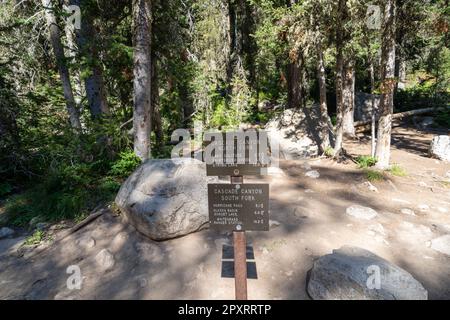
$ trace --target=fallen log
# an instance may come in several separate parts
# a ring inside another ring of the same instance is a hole
[[[392,119],[394,120],[398,120],[411,116],[435,112],[440,109],[438,109],[431,107],[429,108],[425,108],[407,111],[393,114]],[[362,133],[368,131],[370,131],[371,127],[371,120],[366,120],[368,121],[356,121],[354,124],[356,133]]]

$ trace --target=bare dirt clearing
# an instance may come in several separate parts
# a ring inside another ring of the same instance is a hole
[[[392,160],[406,170],[408,176],[398,177],[386,173],[385,180],[368,184],[366,174],[353,163],[339,164],[328,159],[320,159],[305,161],[282,161],[281,166],[283,173],[262,179],[250,178],[246,182],[270,181],[272,226],[270,232],[249,232],[247,238],[254,249],[258,280],[249,280],[249,299],[309,299],[305,289],[307,272],[316,258],[344,245],[351,245],[369,250],[408,271],[427,289],[430,299],[450,299],[450,256],[431,248],[431,240],[450,233],[450,211],[449,164],[427,157],[426,152],[433,135],[404,128],[394,128]],[[229,235],[219,234],[206,230],[170,241],[156,242],[143,237],[130,226],[121,223],[121,218],[108,209],[98,219],[40,253],[36,253],[39,248],[21,248],[24,237],[0,240],[0,299],[234,299],[234,279],[221,277],[223,245],[231,244]],[[79,265],[84,281],[81,290],[68,290],[66,268],[71,265]],[[345,146],[350,155],[369,155],[370,143],[366,138],[359,141],[347,141]],[[378,214],[370,219],[361,219],[349,214],[347,209],[352,206],[369,207]]]

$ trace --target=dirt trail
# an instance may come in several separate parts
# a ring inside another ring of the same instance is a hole
[[[379,191],[371,191],[366,184],[366,175],[353,163],[339,164],[327,159],[304,161],[284,161],[280,164],[284,174],[246,181],[270,181],[272,227],[270,232],[248,232],[248,241],[254,248],[258,279],[249,281],[249,299],[309,299],[305,289],[307,272],[312,266],[314,259],[346,244],[365,248],[409,271],[428,290],[430,299],[450,299],[450,257],[429,248],[428,241],[450,232],[450,189],[446,175],[450,168],[450,164],[425,157],[432,136],[405,128],[395,128],[393,139],[392,162],[397,163],[409,173],[406,177],[387,176],[387,180],[372,183]],[[221,277],[222,246],[230,243],[230,236],[206,230],[170,241],[156,242],[146,239],[129,226],[121,223],[121,218],[109,211],[87,226],[32,258],[33,250],[18,249],[25,238],[0,240],[0,299],[232,299],[234,295],[234,279]],[[67,290],[66,281],[69,276],[66,272],[68,265],[79,265],[84,280],[81,290]],[[359,220],[346,214],[346,208],[352,205],[370,207],[379,213],[373,220]],[[353,155],[369,154],[370,142],[363,139],[362,143],[357,141],[346,141],[345,148]],[[107,249],[113,254],[114,264],[108,271],[104,270],[108,260],[99,265],[95,258],[102,249]],[[316,169],[321,175],[317,179],[306,177],[305,172]],[[414,210],[415,216],[402,213],[402,209]]]

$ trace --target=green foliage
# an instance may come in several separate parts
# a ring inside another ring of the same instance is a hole
[[[445,128],[446,128],[450,129],[450,108],[444,108],[446,109],[441,109],[437,114],[434,120],[435,120],[436,123]]]
[[[330,118],[333,126],[336,126],[337,122],[337,118],[336,115],[332,115]]]
[[[263,125],[265,124],[275,116],[276,112],[275,112],[271,110],[267,111],[263,111],[255,110],[254,111],[250,113],[246,119],[247,122],[252,123],[257,123]]]
[[[333,157],[334,153],[334,149],[330,146],[327,146],[324,151],[324,155],[329,158]]]
[[[235,118],[233,118],[228,110],[226,102],[224,98],[217,94],[216,94],[212,100],[213,102],[213,107],[214,111],[210,123],[211,127],[233,127],[238,124]]]
[[[100,193],[105,194],[109,194],[113,195],[117,193],[119,190],[121,185],[119,181],[112,177],[107,176],[103,178],[98,181],[99,185],[98,189]]]
[[[403,90],[398,90],[395,95],[394,99],[396,112],[400,112],[417,109],[429,107],[438,107],[442,108],[447,106],[450,99],[450,92],[444,92],[436,93],[435,88],[435,82],[430,80],[407,88]]]
[[[56,62],[42,24],[42,7],[40,1],[7,1],[0,8],[0,197],[10,196],[5,202],[7,212],[14,224],[26,227],[33,217],[41,216],[50,221],[66,218],[82,219],[93,208],[112,199],[124,178],[130,175],[141,162],[133,153],[131,126],[122,127],[133,115],[133,32],[130,2],[124,1],[86,1],[82,9],[83,17],[91,19],[95,35],[87,37],[89,53],[82,49],[67,57],[67,63],[83,128],[81,133],[74,132],[68,124],[67,107]],[[367,1],[346,1],[345,19],[336,16],[336,1],[316,0],[296,1],[292,6],[283,0],[257,0],[235,1],[211,0],[176,0],[152,2],[152,58],[156,71],[152,79],[154,99],[161,116],[163,136],[151,135],[153,158],[169,158],[172,147],[168,142],[173,129],[191,126],[193,120],[201,120],[205,128],[235,128],[246,121],[263,125],[279,111],[259,109],[258,102],[283,108],[286,104],[289,78],[288,65],[303,56],[301,63],[305,77],[306,101],[317,100],[317,51],[320,46],[324,57],[329,105],[332,112],[335,83],[336,27],[339,21],[343,24],[343,53],[346,59],[352,57],[356,62],[356,89],[369,89],[368,63],[373,62],[375,70],[379,69],[380,31],[366,29],[365,18]],[[399,3],[398,32],[402,41],[397,44],[399,55],[407,61],[409,78],[406,90],[398,90],[395,97],[397,111],[434,106],[447,106],[449,101],[450,51],[448,47],[448,9],[443,1],[426,2],[413,0]],[[92,120],[82,81],[93,72],[93,65],[102,75],[110,114]],[[448,128],[450,123],[448,109],[441,109],[435,121]],[[59,27],[64,31],[62,2],[54,1]],[[359,159],[360,168],[368,168],[376,162],[367,157]],[[68,38],[62,31],[62,42],[69,53]],[[367,171],[375,180],[380,172]],[[331,156],[334,150],[327,148],[324,155]],[[332,116],[332,124],[336,125],[336,116]],[[10,195],[20,189],[20,194]]]
[[[39,230],[37,230],[30,236],[25,240],[24,245],[28,245],[28,246],[40,244],[41,242],[44,238],[45,234],[43,231]]]
[[[2,182],[4,183],[0,183],[0,197],[4,196],[8,194],[13,190],[12,186],[8,183],[6,182]]]
[[[375,157],[363,155],[364,156],[359,156],[356,158],[356,162],[357,162],[359,168],[363,169],[368,168],[373,166],[377,163],[377,159]]]
[[[152,150],[152,157],[155,159],[167,159],[171,157],[171,153],[173,148],[173,145],[164,145],[159,148],[160,149],[154,148]]]
[[[384,180],[385,178],[382,172],[374,170],[369,169],[365,169],[364,171],[368,180],[371,182],[380,181]]]
[[[406,170],[397,164],[393,164],[387,171],[391,174],[395,176],[402,177],[408,176]]]
[[[104,161],[66,165],[61,163],[58,167],[51,169],[43,179],[21,194],[8,198],[5,204],[5,212],[10,222],[15,225],[25,227],[35,217],[40,216],[45,221],[57,221],[63,219],[75,219],[86,216],[87,213],[102,203],[106,203],[112,200],[120,187],[120,178],[129,175],[139,163],[134,156],[124,152],[118,160],[111,163],[109,171],[111,172],[109,176],[104,174]]]
[[[116,177],[125,178],[129,176],[141,163],[141,161],[134,153],[131,149],[130,151],[121,152],[117,161],[112,164],[109,174]]]

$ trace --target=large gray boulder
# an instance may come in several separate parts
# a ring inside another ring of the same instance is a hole
[[[429,297],[426,289],[406,271],[374,254],[367,250],[355,247],[344,246],[330,254],[323,256],[316,260],[310,273],[307,289],[310,296],[314,299],[320,300],[324,299],[335,300],[425,300]],[[379,282],[376,281],[377,274],[379,274]]]
[[[323,140],[318,129],[324,125],[320,120],[319,106],[315,104],[302,109],[287,109],[272,119],[266,124],[265,129],[268,133],[269,141],[278,143],[279,149],[279,159],[295,160],[316,157],[319,155],[319,147]],[[273,156],[278,156],[274,154]]]
[[[216,178],[206,177],[206,171],[205,164],[196,159],[178,159],[149,160],[142,164],[126,181],[122,186],[115,200],[117,205],[124,215],[126,220],[130,223],[140,232],[154,240],[164,240],[186,235],[208,226],[207,188],[207,182],[215,182]]]
[[[450,162],[450,136],[446,135],[441,135],[433,137],[429,150],[429,154],[431,157],[439,159],[445,161]]]
[[[355,102],[354,117],[355,121],[367,121],[371,120],[372,116],[372,110],[375,109],[375,114],[378,115],[379,106],[380,102],[380,95],[374,95],[361,92],[357,92],[355,95]]]

